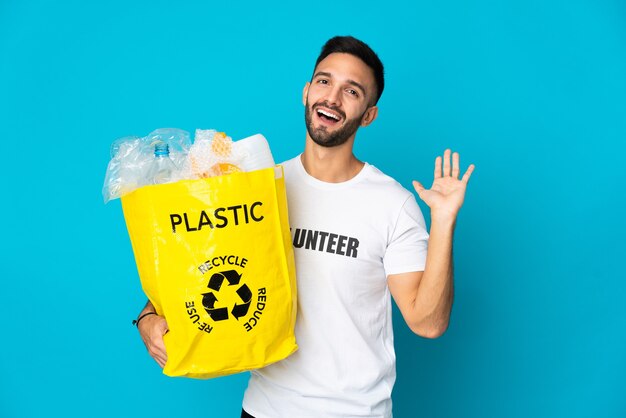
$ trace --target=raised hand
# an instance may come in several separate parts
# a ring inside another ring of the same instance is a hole
[[[463,203],[467,185],[475,166],[471,164],[460,180],[459,177],[460,171],[459,154],[456,152],[452,153],[450,149],[445,149],[443,157],[437,156],[435,162],[434,180],[430,189],[426,189],[421,183],[413,180],[413,185],[420,198],[431,208],[431,216],[444,217],[454,220]]]

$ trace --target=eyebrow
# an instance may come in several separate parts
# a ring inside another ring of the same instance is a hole
[[[348,84],[352,85],[360,89],[364,96],[366,96],[367,95],[366,90],[361,84],[353,80],[349,79],[347,80],[346,80]],[[313,77],[314,78],[318,77],[319,76],[324,76],[330,78],[332,78],[332,74],[327,72],[320,71],[316,73],[315,73]]]

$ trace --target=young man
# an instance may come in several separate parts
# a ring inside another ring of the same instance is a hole
[[[420,197],[431,209],[431,229],[429,238],[422,214],[412,194],[373,166],[358,160],[352,152],[357,128],[373,123],[377,116],[377,102],[384,88],[383,66],[376,54],[365,44],[353,37],[334,37],[325,44],[315,66],[312,80],[304,85],[303,99],[307,132],[304,153],[284,163],[290,218],[295,251],[298,291],[298,310],[296,333],[299,350],[283,361],[253,372],[244,396],[242,416],[261,418],[290,417],[391,417],[391,394],[395,378],[391,297],[395,300],[408,326],[417,334],[427,338],[437,338],[447,329],[453,298],[452,238],[457,214],[462,204],[473,164],[459,180],[459,155],[448,150],[435,160],[435,180],[429,191],[416,181],[414,187]],[[163,367],[167,358],[161,336],[168,330],[165,319],[151,314],[139,323],[140,333],[151,355]],[[143,313],[153,310],[149,302]]]

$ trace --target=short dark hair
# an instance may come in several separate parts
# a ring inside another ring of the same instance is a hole
[[[384,89],[384,68],[382,62],[374,51],[365,43],[351,36],[335,36],[327,41],[322,48],[314,68],[316,68],[322,60],[332,53],[345,53],[350,54],[362,60],[366,65],[372,69],[376,85],[376,99],[372,104],[376,104],[380,98]]]

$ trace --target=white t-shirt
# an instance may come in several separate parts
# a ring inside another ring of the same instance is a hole
[[[355,177],[343,183],[328,183],[317,180],[306,172],[299,156],[284,163],[291,232],[294,244],[298,293],[298,308],[295,332],[299,349],[288,358],[259,370],[253,371],[243,401],[244,410],[257,418],[384,417],[391,417],[391,394],[396,375],[392,323],[392,306],[386,275],[424,270],[428,237],[423,216],[413,195],[393,179],[367,163]]]

